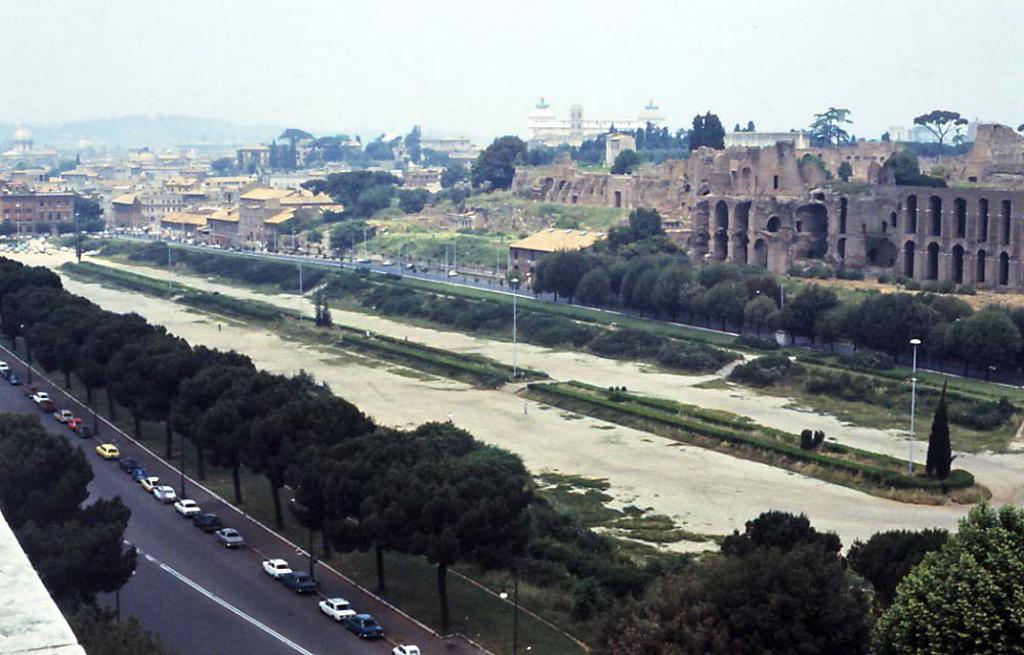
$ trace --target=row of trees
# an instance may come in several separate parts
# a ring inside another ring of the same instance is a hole
[[[410,432],[379,428],[356,408],[304,373],[289,378],[257,370],[246,356],[191,346],[134,314],[115,315],[66,292],[53,272],[0,259],[0,330],[13,341],[22,337],[33,358],[44,370],[78,378],[86,387],[87,401],[94,406],[98,389],[107,390],[112,418],[120,407],[130,412],[138,434],[144,420],[165,424],[165,455],[171,457],[175,434],[195,449],[200,480],[208,463],[231,471],[235,503],[243,504],[241,474],[243,468],[263,477],[269,486],[277,528],[283,527],[289,510],[303,527],[320,532],[326,548],[347,551],[372,548],[376,551],[380,586],[384,586],[383,553],[388,550],[423,556],[436,565],[443,629],[447,629],[446,569],[462,559],[488,567],[553,558],[598,589],[607,604],[618,595],[638,592],[646,575],[611,552],[604,539],[583,529],[567,526],[534,496],[531,478],[518,457],[478,442],[450,424],[428,424]],[[28,494],[39,487],[12,473],[11,488]],[[287,504],[280,496],[286,484],[293,490],[294,500]],[[21,457],[2,457],[14,471]],[[550,571],[555,562],[549,561],[537,569]],[[52,461],[53,471],[67,467]]]
[[[67,616],[81,643],[89,653],[123,653],[142,652],[162,655],[164,649],[135,621],[115,622],[113,615],[97,607],[97,594],[118,591],[130,578],[136,566],[136,549],[122,545],[131,512],[119,498],[98,500],[83,506],[89,495],[87,486],[94,475],[81,449],[72,447],[68,442],[45,431],[36,417],[3,413],[0,417],[0,510],[53,599]]]
[[[877,293],[842,301],[832,288],[810,284],[783,301],[778,280],[762,268],[719,263],[695,268],[665,240],[656,210],[633,210],[627,225],[613,228],[608,239],[591,253],[558,251],[542,258],[534,270],[533,291],[548,292],[589,305],[628,308],[643,314],[677,320],[716,322],[721,326],[748,327],[758,331],[784,329],[792,335],[831,344],[843,341],[865,348],[888,353],[897,358],[909,351],[910,338],[922,339],[924,353],[961,362],[966,369],[972,365],[979,370],[1024,366],[1024,309],[993,306],[977,311],[961,299],[949,295],[896,293]]]

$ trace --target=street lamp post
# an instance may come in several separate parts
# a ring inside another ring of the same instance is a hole
[[[82,251],[81,239],[80,216],[79,211],[74,213],[76,236],[76,258],[78,263],[81,263]]]
[[[20,324],[19,329],[25,343],[26,351],[27,384],[32,385],[31,349],[26,333],[24,324]]]
[[[513,571],[513,592],[512,596],[513,602],[513,634],[512,655],[517,655],[518,649],[518,577]],[[507,600],[510,595],[506,592],[500,592],[499,597],[503,600]],[[531,650],[528,646],[527,650]]]
[[[180,482],[180,498],[184,499],[186,496],[185,467],[185,441],[183,435],[179,434],[180,466],[179,464]]]
[[[912,477],[914,469],[913,453],[914,449],[915,425],[916,403],[916,379],[917,357],[917,348],[921,343],[921,339],[913,338],[909,343],[913,346],[912,373],[911,381],[912,385],[911,414],[910,421],[909,455],[908,464],[908,472]]]
[[[512,355],[513,377],[514,381],[518,376],[516,355],[517,335],[517,291],[519,283],[519,278],[512,278],[510,282],[513,292],[513,324],[512,347]]]

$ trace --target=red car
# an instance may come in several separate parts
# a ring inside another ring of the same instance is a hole
[[[67,427],[72,431],[77,432],[82,424],[82,419],[74,417],[66,422]]]

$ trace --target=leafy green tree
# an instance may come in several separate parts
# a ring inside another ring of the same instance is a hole
[[[774,301],[769,297],[759,294],[747,301],[744,307],[743,315],[744,323],[755,327],[759,336],[763,327],[770,326],[770,318],[776,311],[777,307]]]
[[[158,636],[146,631],[135,617],[131,616],[116,620],[111,613],[87,605],[79,607],[73,614],[68,615],[68,621],[80,644],[89,655],[127,655],[133,653],[143,653],[147,655],[172,655],[163,646]]]
[[[383,134],[371,142],[366,145],[364,149],[364,153],[369,160],[378,161],[388,161],[394,159],[394,152],[390,143],[385,143],[383,139]]]
[[[369,214],[359,213],[365,209],[358,206],[358,201],[361,194],[368,189],[381,186],[392,187],[400,183],[399,179],[388,173],[380,171],[352,171],[348,172],[330,174],[324,179],[316,179],[305,182],[302,186],[315,193],[325,193],[329,195],[338,203],[345,207],[343,218],[366,218]]]
[[[623,175],[631,173],[635,167],[641,163],[640,156],[634,150],[628,149],[621,152],[616,156],[611,169],[611,173],[617,175]]]
[[[430,192],[424,189],[398,189],[399,208],[406,214],[413,214],[420,213],[424,208],[431,198]]]
[[[892,172],[895,184],[900,185],[939,187],[946,187],[946,182],[940,178],[925,175],[921,173],[916,154],[907,149],[902,149],[891,156],[883,163],[883,168]]]
[[[483,151],[472,165],[471,176],[473,188],[485,188],[495,190],[504,190],[510,188],[515,174],[515,167],[524,161],[527,155],[527,144],[519,138],[514,136],[503,136],[498,138]]]
[[[364,239],[373,236],[375,229],[371,227],[364,221],[349,220],[337,224],[332,227],[330,233],[330,241],[332,249],[342,251],[351,249],[363,243]]]
[[[850,110],[842,108],[829,107],[826,111],[815,115],[810,127],[812,138],[822,143],[840,145],[850,142],[850,135],[842,126],[853,123],[849,118]]]
[[[695,116],[692,122],[692,129],[689,133],[689,147],[691,151],[701,147],[708,147],[714,149],[724,149],[724,142],[725,130],[718,116],[709,111],[703,116],[699,115]]]
[[[1024,511],[1009,505],[997,510],[983,504],[974,508],[938,552],[929,554],[897,585],[895,601],[876,623],[871,650],[877,655],[907,655],[919,653],[969,653],[973,655],[1000,655],[1024,652],[1024,624],[1020,612],[1024,590]]]
[[[960,113],[946,110],[932,110],[932,111],[915,117],[913,121],[915,125],[923,126],[937,138],[939,144],[943,144],[945,138],[953,133],[955,142],[960,134],[961,129],[968,124],[968,120],[962,117]]]
[[[946,384],[944,384],[935,412],[930,432],[926,463],[926,471],[928,476],[941,480],[945,480],[949,476],[952,462],[955,458],[952,454],[950,439],[946,393]]]
[[[720,321],[723,331],[729,321],[735,325],[742,325],[747,298],[747,287],[738,280],[723,280],[706,291],[703,301],[708,315]]]
[[[607,271],[601,267],[595,267],[588,271],[580,280],[575,292],[576,298],[580,303],[596,306],[601,306],[607,302],[611,294],[610,277]]]
[[[969,362],[988,373],[989,367],[995,367],[1014,360],[1021,347],[1021,334],[1005,309],[996,307],[989,307],[955,323],[951,329],[950,338],[953,350],[962,361]]]
[[[443,189],[447,189],[451,188],[467,179],[466,167],[461,164],[450,164],[443,171],[440,178],[440,183]]]
[[[773,548],[789,551],[801,545],[811,545],[816,546],[831,554],[837,554],[842,546],[838,536],[833,533],[823,533],[816,530],[804,514],[797,515],[780,511],[768,511],[747,522],[743,533],[736,531],[724,540],[720,550],[726,556],[744,556],[761,549]]]
[[[661,268],[657,275],[654,288],[652,292],[652,300],[658,311],[668,315],[675,321],[681,308],[681,290],[694,279],[690,268],[679,265],[669,265]]]
[[[571,303],[576,292],[577,287],[590,266],[587,256],[578,251],[559,251],[546,255],[543,259],[543,266],[538,266],[534,290],[542,292],[546,291],[555,293],[556,300],[558,296],[566,297]]]
[[[853,175],[853,170],[851,165],[846,161],[842,161],[838,167],[836,175],[844,182],[848,182]]]
[[[891,605],[895,598],[897,585],[929,552],[936,551],[944,545],[949,535],[946,530],[934,529],[927,529],[919,532],[904,530],[899,530],[876,533],[866,542],[854,541],[847,555],[847,560],[851,568],[869,582],[875,590],[877,602],[883,609]]]
[[[782,312],[783,327],[792,334],[800,336],[815,337],[815,326],[819,316],[838,305],[839,301],[834,290],[820,285],[809,285],[788,302]]]
[[[404,137],[404,145],[411,161],[415,163],[420,163],[422,153],[421,144],[421,129],[418,125],[413,127],[411,131]]]
[[[235,159],[228,157],[224,157],[213,160],[210,165],[215,176],[226,176],[232,174],[235,170]]]

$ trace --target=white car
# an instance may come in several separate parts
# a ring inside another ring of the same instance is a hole
[[[262,562],[262,567],[265,573],[271,577],[277,579],[285,575],[294,572],[284,559],[270,559]]]
[[[62,409],[53,413],[53,417],[60,423],[68,423],[74,416],[71,410],[66,409]]]
[[[450,277],[455,277],[459,275],[459,273],[455,270],[449,270],[447,274],[449,278]]]
[[[411,645],[403,645],[399,644],[394,647],[392,651],[393,655],[421,655],[421,651],[417,646]]]
[[[172,486],[165,485],[157,485],[152,492],[156,499],[163,503],[174,503],[177,499],[176,493]]]
[[[7,373],[8,373],[10,369],[8,363],[4,361],[0,361],[0,374],[3,374],[5,377]]]
[[[181,499],[174,503],[175,510],[182,516],[186,518],[192,517],[201,513],[201,508],[194,500],[188,499]]]
[[[139,482],[143,489],[148,493],[152,493],[154,489],[158,486],[160,481],[159,477],[153,476],[152,476],[141,479]]]
[[[36,404],[40,404],[51,400],[47,392],[40,391],[31,396],[31,398]]]
[[[322,612],[336,621],[341,622],[351,616],[355,616],[356,612],[351,608],[350,604],[346,599],[340,598],[329,598],[319,602],[319,606]]]

